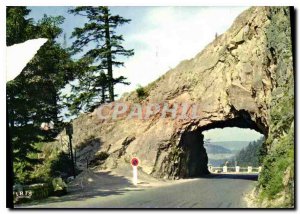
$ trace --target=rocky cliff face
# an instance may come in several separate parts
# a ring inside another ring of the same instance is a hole
[[[136,102],[144,104],[168,102],[171,106],[177,103],[198,103],[200,117],[192,119],[182,119],[161,118],[155,115],[146,120],[135,119],[101,120],[97,117],[97,112],[82,115],[73,122],[74,130],[74,144],[83,147],[88,146],[90,142],[99,142],[97,148],[93,147],[94,153],[104,151],[110,155],[100,167],[112,169],[128,163],[132,156],[137,156],[141,161],[141,170],[154,176],[173,179],[200,175],[208,173],[206,152],[203,146],[203,131],[214,128],[232,127],[253,128],[267,137],[272,136],[273,141],[265,145],[266,154],[270,154],[274,143],[280,144],[279,136],[281,136],[282,132],[274,137],[273,133],[276,128],[271,110],[285,97],[289,96],[292,100],[286,100],[291,103],[294,98],[294,91],[290,18],[289,8],[283,7],[253,7],[240,14],[228,31],[215,39],[201,52],[192,59],[181,62],[177,67],[169,71],[157,80],[146,87],[147,96],[142,99],[138,97],[137,93],[133,92],[116,102],[125,102],[129,104]],[[289,130],[294,118],[292,114],[287,125]],[[276,119],[281,120],[286,116],[282,115]],[[290,111],[294,112],[292,103]]]

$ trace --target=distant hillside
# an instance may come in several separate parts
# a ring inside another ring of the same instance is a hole
[[[240,166],[259,166],[259,160],[260,152],[262,145],[265,140],[266,139],[262,138],[258,140],[250,143],[247,147],[242,149],[236,156],[235,160],[239,163]]]
[[[210,144],[205,144],[204,147],[206,148],[206,152],[209,154],[221,154],[219,153],[225,154],[223,153],[227,154],[231,154],[232,152],[231,150],[226,148],[222,146],[216,145],[209,143]]]
[[[212,141],[210,144],[217,146],[220,146],[226,149],[230,150],[235,153],[236,152],[241,150],[247,146],[248,146],[248,144],[252,141],[250,140],[246,141]]]
[[[213,166],[214,167],[219,167],[224,165],[224,163],[229,159],[209,159],[208,164]]]
[[[217,167],[223,164],[228,160],[230,160],[234,157],[237,152],[235,151],[233,151],[227,148],[224,148],[228,145],[224,144],[224,146],[216,145],[213,143],[205,143],[204,146],[206,150],[208,157],[208,164],[210,164]]]

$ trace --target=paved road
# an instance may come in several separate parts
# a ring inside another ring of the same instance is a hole
[[[33,207],[64,208],[232,208],[247,207],[243,199],[243,195],[252,188],[253,188],[257,179],[257,175],[211,175],[205,178],[197,178],[188,180],[188,181],[165,186],[145,189],[132,189],[124,191],[114,192],[116,191],[107,191],[107,194],[101,194],[101,196],[93,195],[93,197],[78,198],[73,200],[65,201],[58,201],[51,203],[35,205]]]

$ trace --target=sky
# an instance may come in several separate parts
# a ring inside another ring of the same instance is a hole
[[[116,86],[115,90],[119,95],[136,89],[138,85],[145,86],[158,78],[170,69],[175,67],[180,61],[192,58],[214,40],[216,32],[219,35],[225,32],[232,24],[235,18],[248,7],[144,7],[139,7],[110,7],[112,15],[118,14],[127,19],[131,19],[130,23],[119,27],[116,32],[124,36],[123,46],[128,49],[134,49],[135,53],[133,57],[123,59],[125,63],[125,67],[114,69],[114,77],[122,75],[128,78],[132,85],[126,86],[122,85]],[[58,41],[63,44],[63,34],[66,34],[67,39],[67,46],[71,45],[73,40],[69,39],[74,28],[83,26],[87,20],[83,17],[71,15],[67,12],[70,7],[40,7],[28,7],[32,10],[29,17],[37,21],[45,14],[54,16],[61,15],[65,17],[65,21],[62,25],[64,32]],[[205,139],[210,139],[213,141],[233,141],[256,140],[263,136],[254,130],[235,128],[225,128],[223,129],[215,129],[204,132]],[[64,91],[68,92],[68,86]]]
[[[204,48],[209,43],[214,40],[216,32],[219,35],[227,30],[231,25],[236,17],[248,7],[151,7],[110,7],[112,14],[118,14],[124,17],[133,20],[128,24],[122,25],[115,31],[123,35],[125,40],[122,45],[128,49],[134,49],[135,53],[132,57],[124,59],[125,67],[114,69],[114,77],[124,75],[131,83],[129,86],[117,85],[115,90],[117,94],[121,95],[125,92],[129,92],[136,89],[138,85],[144,86],[155,80],[172,68],[173,68],[183,60],[192,58]],[[67,12],[70,7],[45,7],[40,6],[36,7],[28,7],[32,10],[29,16],[36,20],[42,18],[44,14],[56,16],[61,15],[65,17],[65,21],[62,27],[67,38],[70,37],[74,27],[81,27],[87,20],[82,17],[72,15]],[[72,40],[67,40],[67,45],[71,46]],[[59,40],[63,44],[63,34]]]
[[[204,138],[204,140],[211,139],[212,142],[225,141],[254,141],[259,139],[264,136],[252,129],[248,129],[232,127],[225,127],[227,128],[220,129],[220,128],[208,130],[203,132]]]

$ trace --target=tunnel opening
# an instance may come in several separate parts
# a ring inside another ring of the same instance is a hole
[[[208,159],[208,168],[210,173],[259,173],[261,169],[260,158],[260,154],[262,150],[262,146],[265,140],[264,135],[254,130],[250,129],[234,127],[221,128],[212,129],[203,132],[204,138],[204,145]]]
[[[229,130],[231,128],[247,130],[251,130],[259,136],[259,138],[263,138],[266,139],[268,131],[261,123],[253,121],[248,113],[244,111],[241,111],[236,114],[234,118],[221,121],[217,121],[201,127],[197,128],[193,127],[192,125],[184,131],[181,136],[180,141],[178,146],[182,152],[180,161],[181,165],[178,169],[178,177],[182,178],[197,177],[212,173],[208,169],[209,159],[205,146],[205,142],[207,143],[208,138],[204,135],[212,130],[218,129],[222,129],[224,131],[231,131]],[[247,141],[247,139],[244,140]]]

